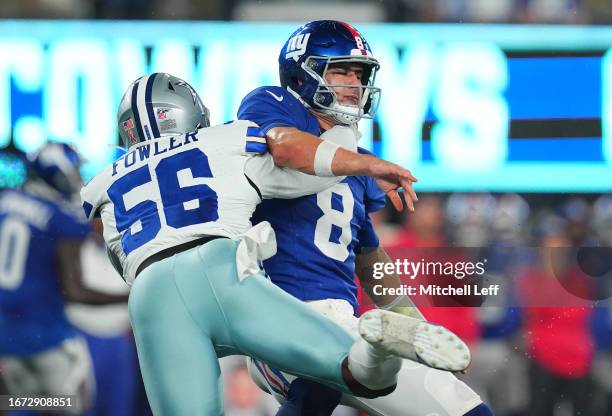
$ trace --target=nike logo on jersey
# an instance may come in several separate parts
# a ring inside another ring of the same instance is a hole
[[[267,92],[272,96],[279,102],[282,102],[284,98],[284,96],[280,96],[275,94],[268,90],[265,91]]]

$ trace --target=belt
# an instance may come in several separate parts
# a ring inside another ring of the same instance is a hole
[[[143,261],[139,266],[136,272],[136,277],[146,268],[152,264],[156,262],[167,258],[179,253],[186,251],[190,249],[209,242],[216,239],[222,238],[226,238],[228,237],[216,236],[205,236],[176,246],[170,247],[152,255]]]

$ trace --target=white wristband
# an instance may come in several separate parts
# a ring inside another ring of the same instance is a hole
[[[323,177],[330,177],[335,176],[332,171],[332,163],[334,156],[336,152],[339,147],[337,144],[326,141],[322,141],[317,148],[315,155],[314,162],[314,171],[316,176]]]

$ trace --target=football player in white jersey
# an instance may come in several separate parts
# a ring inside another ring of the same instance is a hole
[[[314,146],[304,148],[301,170],[315,176],[277,167],[266,151],[266,139],[253,122],[241,121],[209,128],[208,111],[189,84],[168,74],[158,73],[137,79],[124,94],[118,113],[120,134],[129,151],[87,184],[80,193],[87,217],[101,216],[104,226],[104,237],[115,264],[131,287],[129,310],[145,385],[155,415],[186,415],[219,414],[223,413],[218,358],[229,354],[243,354],[259,359],[287,372],[318,381],[357,396],[376,397],[393,391],[401,362],[396,356],[415,357],[410,331],[427,324],[392,312],[365,314],[361,320],[372,345],[361,339],[354,341],[348,332],[287,294],[267,280],[258,263],[276,251],[274,233],[267,222],[251,228],[250,217],[261,198],[276,197],[290,198],[317,192],[341,180],[333,175],[371,175],[387,182],[394,197],[399,186],[409,191],[403,196],[412,203],[416,198],[411,185],[416,180],[408,170],[369,155],[362,155],[339,147],[334,141],[355,142],[354,131],[349,128],[332,129]]]

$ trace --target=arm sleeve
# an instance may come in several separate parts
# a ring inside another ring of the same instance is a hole
[[[342,181],[346,177],[319,177],[302,173],[291,169],[276,167],[271,157],[258,157],[248,161],[244,172],[250,180],[255,183],[264,199],[275,198],[289,199],[318,193]],[[322,134],[321,139],[332,142],[352,151],[356,151],[356,140],[355,131],[348,127],[337,126]],[[384,192],[382,196],[384,207]]]
[[[304,110],[299,103],[288,91],[283,88],[277,87],[262,87],[253,91],[246,96],[241,103],[237,113],[238,120],[249,120],[255,123],[260,127],[261,131],[265,134],[273,127],[294,127],[305,131],[306,127],[303,118]]]
[[[362,249],[370,249],[378,247],[380,243],[377,235],[369,215],[366,214],[366,218],[363,226],[358,232],[358,246],[356,250],[357,253],[360,253]]]
[[[245,174],[257,187],[261,194],[262,198],[267,199],[276,198],[289,199],[318,193],[342,181],[345,177],[319,177],[302,173],[288,168],[281,168],[275,165],[272,157],[268,154],[264,155],[256,156],[247,161],[245,168]]]
[[[247,127],[246,135],[246,139],[244,152],[248,154],[263,154],[268,152],[268,146],[266,140],[265,135],[261,129],[257,125]]]
[[[101,176],[104,172],[90,180],[80,191],[81,205],[86,218],[89,220],[100,217],[99,209],[102,184]]]

